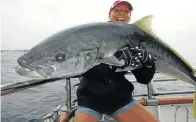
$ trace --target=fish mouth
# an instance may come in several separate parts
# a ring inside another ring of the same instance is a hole
[[[16,73],[22,76],[28,77],[31,78],[47,79],[50,78],[55,71],[55,68],[54,67],[39,65],[37,65],[35,69],[35,67],[32,68],[31,66],[31,68],[22,66],[23,65],[19,65],[15,67],[15,69]]]
[[[46,78],[44,77],[35,71],[31,70],[20,65],[16,66],[15,69],[16,73],[22,76],[28,77],[31,78],[38,78],[41,79],[39,78],[44,79]]]

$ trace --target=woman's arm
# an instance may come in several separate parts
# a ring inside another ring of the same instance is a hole
[[[138,82],[142,84],[148,84],[152,79],[155,73],[156,69],[156,67],[154,63],[153,63],[151,68],[150,66],[150,68],[144,65],[140,68],[133,70],[132,72],[134,75],[137,81]]]

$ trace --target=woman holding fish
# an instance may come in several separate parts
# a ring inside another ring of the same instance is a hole
[[[106,64],[101,64],[92,68],[83,75],[80,80],[81,81],[80,85],[77,90],[78,108],[75,113],[74,122],[97,122],[101,119],[102,113],[104,113],[111,116],[115,119],[120,122],[158,122],[159,120],[152,115],[146,108],[141,105],[133,98],[132,94],[134,87],[132,83],[127,80],[124,76],[126,72],[114,72],[118,69],[122,69],[130,66],[137,68],[131,71],[139,83],[144,84],[148,84],[153,77],[156,69],[152,56],[148,53],[147,49],[143,47],[138,47],[130,46],[121,50],[120,50],[115,53],[116,58],[124,62],[124,67],[118,67],[110,66]],[[129,2],[125,1],[116,1],[110,9],[109,14],[109,18],[111,22],[120,22],[127,23],[130,21],[133,8]],[[62,116],[59,120],[63,122],[65,118]]]

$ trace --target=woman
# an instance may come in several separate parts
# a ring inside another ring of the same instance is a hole
[[[154,117],[146,108],[141,105],[135,100],[133,99],[132,94],[134,87],[132,83],[127,80],[124,76],[125,72],[115,72],[117,68],[124,68],[131,65],[139,68],[134,69],[132,72],[135,77],[139,83],[143,84],[147,84],[150,82],[154,75],[156,68],[152,57],[147,51],[144,47],[129,47],[118,51],[115,55],[119,60],[123,60],[125,63],[124,67],[113,67],[105,64],[101,64],[92,68],[83,75],[80,80],[80,85],[77,90],[78,108],[75,113],[74,122],[97,122],[100,120],[103,113],[111,116],[115,119],[120,122],[158,122],[159,120]],[[128,23],[131,17],[131,13],[133,9],[132,5],[128,2],[124,1],[116,1],[112,6],[109,12],[109,18],[111,22],[121,22]],[[138,67],[140,65],[141,67]]]

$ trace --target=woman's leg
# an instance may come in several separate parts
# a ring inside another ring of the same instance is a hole
[[[74,120],[73,122],[99,122],[99,121],[101,118],[102,117],[101,114],[89,108],[84,107],[80,107],[76,110]]]
[[[136,100],[134,100],[127,105],[121,108],[115,112],[114,112],[113,116],[117,121],[122,122],[160,122],[157,118],[153,116],[153,114],[148,111],[147,108],[146,108],[138,103]]]
[[[86,113],[79,113],[75,115],[74,120],[73,122],[99,122],[99,119],[96,117]]]

